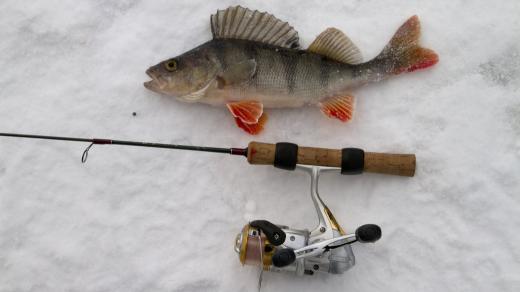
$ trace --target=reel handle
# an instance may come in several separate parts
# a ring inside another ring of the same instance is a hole
[[[276,167],[289,170],[293,170],[296,166],[296,164],[335,167],[341,168],[341,174],[359,174],[363,172],[377,173],[413,177],[415,172],[416,159],[414,154],[398,154],[367,152],[356,148],[332,149],[312,147],[301,147],[292,143],[279,143],[275,144],[256,142],[249,142],[247,150],[247,159],[250,164],[267,165],[273,165]]]
[[[362,243],[371,243],[375,242],[381,238],[382,234],[381,228],[377,225],[373,224],[366,224],[357,228],[355,232],[357,240]]]

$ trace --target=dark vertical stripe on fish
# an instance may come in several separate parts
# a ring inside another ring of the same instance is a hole
[[[296,60],[287,54],[283,54],[282,57],[282,61],[284,65],[285,75],[288,93],[293,95],[296,82],[296,64],[297,60]]]
[[[220,62],[222,67],[222,70],[226,70],[228,66],[227,62],[226,61],[226,56],[227,46],[225,42],[221,41],[217,41],[215,44],[215,51],[214,49],[217,58]]]
[[[321,58],[320,59],[319,67],[320,69],[320,77],[319,75],[320,80],[320,84],[323,89],[327,88],[329,83],[329,79],[330,75],[329,74],[330,68],[327,64],[324,57],[323,57]]]
[[[255,87],[253,88],[258,88],[258,78],[257,74],[259,69],[259,65],[258,63],[259,61],[257,57],[258,57],[257,47],[253,44],[255,43],[247,43],[245,47],[245,53],[249,60],[255,60],[257,63],[257,71],[255,75],[250,81],[251,86]]]

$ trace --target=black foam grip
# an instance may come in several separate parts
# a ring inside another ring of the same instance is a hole
[[[364,152],[362,149],[354,148],[344,148],[342,150],[341,173],[348,175],[359,174],[363,172],[364,166]]]
[[[274,162],[274,166],[281,169],[289,170],[293,170],[296,168],[298,151],[298,145],[292,143],[282,142],[276,144]]]
[[[257,220],[250,222],[250,226],[253,227],[260,229],[266,236],[269,241],[272,245],[277,246],[282,244],[285,242],[286,236],[285,232],[280,228],[274,224],[266,220]]]
[[[285,249],[279,249],[273,254],[272,258],[272,262],[275,267],[279,267],[279,268],[287,266],[291,264],[296,260],[296,256],[293,249],[287,248],[283,248]]]

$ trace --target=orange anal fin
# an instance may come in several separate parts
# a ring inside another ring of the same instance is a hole
[[[354,108],[354,97],[349,95],[342,96],[336,96],[327,98],[320,102],[320,108],[323,113],[327,116],[331,118],[336,118],[342,121],[342,122],[346,122],[352,119]]]
[[[235,117],[235,121],[238,127],[250,134],[255,135],[259,134],[263,129],[265,124],[267,121],[267,116],[264,112],[264,114],[262,114],[257,123],[251,124],[245,123],[239,118]]]
[[[263,104],[259,102],[255,101],[241,101],[239,102],[232,102],[227,104],[228,108],[234,117],[240,119],[243,123],[248,124],[255,124],[259,122],[259,120],[263,113]]]

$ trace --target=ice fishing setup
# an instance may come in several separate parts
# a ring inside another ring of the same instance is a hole
[[[26,138],[90,143],[81,156],[81,161],[86,163],[90,151],[93,145],[118,145],[198,151],[244,156],[251,165],[272,165],[278,168],[288,170],[299,170],[309,173],[311,180],[311,197],[318,216],[318,225],[312,230],[296,230],[283,225],[274,224],[266,220],[254,220],[245,225],[236,238],[235,249],[242,264],[255,265],[267,271],[288,271],[300,275],[312,275],[317,272],[340,274],[347,270],[355,264],[354,254],[349,244],[356,242],[376,242],[381,236],[381,230],[377,225],[371,224],[363,225],[351,233],[346,233],[337,221],[330,210],[321,199],[318,192],[318,181],[321,173],[333,172],[348,175],[360,174],[364,172],[387,174],[412,177],[415,172],[415,155],[366,152],[361,149],[355,148],[332,149],[311,147],[301,147],[293,143],[282,142],[276,144],[256,142],[250,142],[246,148],[221,148],[105,139],[34,135],[10,133],[0,133],[4,137]]]
[[[374,59],[364,62],[360,51],[344,33],[335,28],[328,28],[319,35],[307,49],[301,49],[298,34],[293,27],[270,14],[237,6],[218,11],[210,17],[213,39],[179,56],[165,60],[149,68],[145,73],[152,79],[143,84],[147,89],[186,102],[226,106],[238,127],[251,134],[257,134],[262,130],[267,119],[264,108],[293,108],[309,105],[317,106],[326,116],[345,122],[353,118],[354,98],[350,93],[352,89],[368,83],[379,81],[401,73],[429,67],[437,63],[438,57],[434,51],[419,46],[420,24],[417,16],[412,16],[400,27],[390,41]],[[117,145],[199,151],[244,156],[251,165],[271,165],[281,169],[303,171],[310,176],[310,194],[317,214],[318,224],[314,229],[295,229],[263,219],[249,221],[236,236],[234,248],[242,264],[260,267],[261,271],[288,272],[298,275],[313,275],[319,273],[341,274],[355,265],[352,243],[373,243],[383,236],[380,227],[374,224],[363,225],[354,230],[344,230],[318,194],[319,175],[326,173],[353,175],[365,172],[412,177],[415,172],[415,155],[370,152],[355,148],[332,149],[300,146],[289,142],[273,143],[250,142],[245,148],[228,148],[169,144],[107,139],[33,135],[1,132],[0,136],[90,143],[85,149],[81,157],[83,164],[95,145]]]

